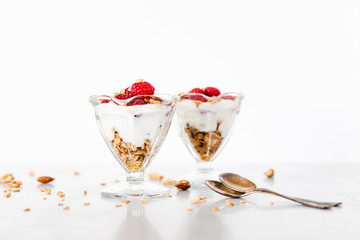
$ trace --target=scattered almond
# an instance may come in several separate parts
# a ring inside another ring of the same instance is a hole
[[[177,190],[188,190],[186,189],[190,188],[190,182],[186,180],[180,180],[180,182],[179,180],[175,186],[179,189]]]
[[[47,176],[42,176],[38,178],[37,181],[41,183],[48,183],[54,180],[54,178]]]
[[[270,169],[263,173],[269,178],[273,177],[274,173],[274,171],[271,167]]]

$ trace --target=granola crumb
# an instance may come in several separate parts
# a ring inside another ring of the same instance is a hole
[[[30,211],[30,208],[26,208],[22,211],[26,212]]]
[[[192,211],[194,209],[190,208],[185,209],[188,211]]]
[[[166,195],[165,197],[171,198],[173,196],[171,195]]]
[[[149,201],[145,200],[141,200],[140,202],[144,204],[145,204]]]
[[[70,208],[71,207],[67,206],[62,209],[66,210],[69,210]]]
[[[270,205],[274,205],[274,202],[270,202]]]
[[[75,175],[79,175],[79,172],[75,171],[74,174]]]
[[[35,174],[35,172],[31,170],[30,172],[29,170],[29,175],[32,176],[36,175]]]
[[[246,201],[242,200],[239,202],[242,204],[246,204]]]
[[[149,179],[152,180],[161,180],[165,177],[157,173],[151,173],[149,174],[148,175]]]
[[[23,184],[22,183],[21,181],[12,181],[8,183],[8,186],[11,187],[19,187]]]
[[[11,197],[11,193],[9,193],[7,194],[3,195],[7,198]]]
[[[213,207],[212,210],[213,212],[217,212],[221,210],[217,207]]]
[[[180,182],[179,180],[175,186],[179,189],[177,190],[186,190],[191,187],[190,184],[190,182],[186,180],[180,180]]]
[[[39,191],[44,192],[49,195],[50,193],[51,195],[51,189],[47,189],[46,188],[42,189]]]
[[[57,192],[57,195],[60,197],[65,197],[65,195],[62,191],[58,191],[60,192]]]
[[[119,183],[121,181],[117,179],[114,180],[115,183]]]
[[[20,189],[13,189],[12,192],[20,192]]]
[[[201,196],[203,197],[199,197],[199,200],[204,200],[208,198],[205,196]]]
[[[106,185],[106,183],[102,183],[99,185],[104,186]]]
[[[86,190],[83,191],[85,196],[86,194],[87,196],[87,191]]]
[[[122,204],[115,204],[115,207],[122,207]]]
[[[45,198],[44,196],[43,200],[47,200],[46,196]]]
[[[234,206],[233,200],[229,200],[231,199],[223,201],[225,202],[227,206]]]
[[[63,206],[63,203],[59,203],[58,206]]]
[[[171,179],[167,179],[162,181],[163,184],[169,186],[167,185],[172,185],[176,182],[175,181]]]
[[[61,201],[64,201],[66,199],[61,199]]]
[[[128,200],[122,200],[122,203],[127,204],[131,201]]]
[[[192,199],[191,204],[198,204],[202,202],[199,200],[193,200]]]
[[[12,173],[8,173],[4,175],[2,176],[4,177],[0,178],[0,183],[8,183],[14,180],[15,179]]]
[[[89,206],[91,204],[88,202],[84,202],[83,206],[84,205],[85,206]]]
[[[263,173],[269,178],[273,177],[274,173],[274,169],[271,168],[269,169],[265,172]]]

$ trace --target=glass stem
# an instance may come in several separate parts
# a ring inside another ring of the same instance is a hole
[[[200,172],[204,172],[204,173],[213,171],[213,163],[211,162],[198,162],[197,165],[197,170]]]
[[[142,184],[144,181],[144,172],[142,171],[140,172],[127,172],[126,175],[126,181],[130,184]]]

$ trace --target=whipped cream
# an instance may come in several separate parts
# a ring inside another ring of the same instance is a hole
[[[207,132],[214,131],[218,129],[222,134],[224,138],[230,131],[232,127],[234,121],[240,108],[240,102],[235,100],[231,100],[223,99],[219,101],[214,103],[208,102],[203,102],[198,105],[192,100],[184,99],[178,103],[176,111],[180,118],[185,128],[188,125],[193,127],[200,131]]]
[[[117,105],[112,102],[108,103],[95,106],[95,113],[102,127],[105,136],[108,140],[112,140],[114,138],[114,134],[113,130],[116,130],[125,142],[130,143],[139,147],[143,146],[146,139],[150,140],[153,145],[159,134],[160,128],[162,125],[164,128],[164,124],[169,124],[170,118],[167,117],[169,111],[170,111],[169,107],[161,104],[152,104],[128,106],[123,106]]]

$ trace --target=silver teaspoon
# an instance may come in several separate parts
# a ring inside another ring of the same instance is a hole
[[[258,188],[254,183],[249,180],[238,175],[233,173],[224,173],[219,176],[220,181],[228,188],[234,191],[248,194],[257,192],[264,193],[272,194],[301,204],[310,207],[325,209],[332,207],[339,206],[342,202],[321,202],[310,200],[305,199],[286,196],[264,188]]]

